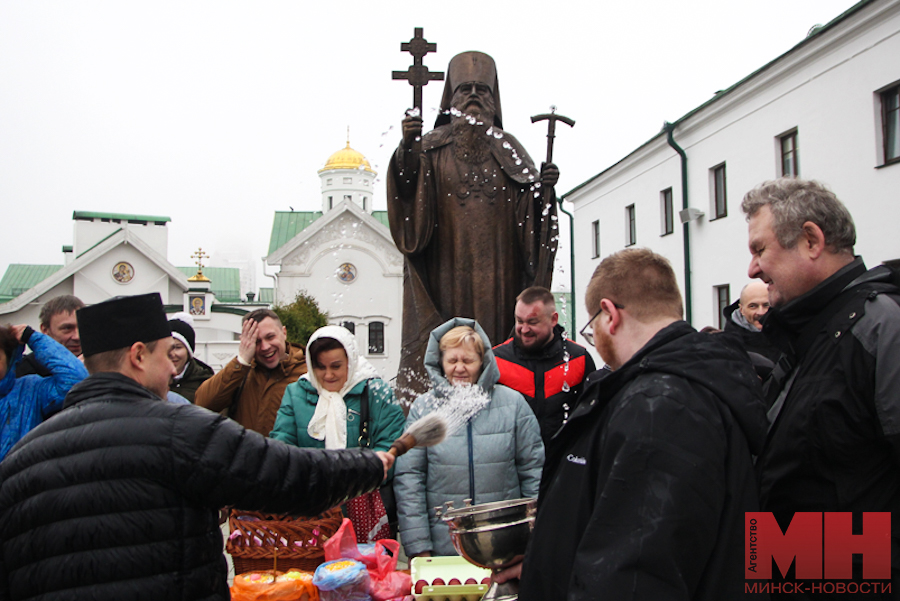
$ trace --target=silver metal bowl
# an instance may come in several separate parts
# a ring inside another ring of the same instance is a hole
[[[468,561],[481,567],[491,569],[496,573],[521,561],[524,556],[533,526],[536,510],[536,499],[525,499],[472,505],[457,509],[447,509],[440,518],[448,524],[451,540],[458,553]],[[482,599],[491,601],[514,601],[518,596],[518,581],[512,580],[502,584],[493,583]]]
[[[536,510],[536,499],[530,498],[519,499],[487,503],[446,510],[441,517],[453,529],[472,529],[490,525],[511,523],[529,517],[534,517]]]
[[[536,499],[520,499],[475,505],[446,511],[440,518],[449,525],[451,541],[459,554],[475,565],[491,569],[502,569],[520,561],[524,555],[533,525],[536,508]]]

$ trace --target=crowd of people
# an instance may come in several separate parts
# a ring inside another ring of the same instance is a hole
[[[354,334],[339,325],[321,327],[304,344],[290,340],[277,312],[264,308],[244,315],[236,356],[217,373],[195,356],[198,341],[188,312],[167,316],[159,294],[119,297],[88,306],[70,295],[50,299],[41,309],[39,332],[24,324],[0,329],[0,599],[228,599],[218,512],[227,507],[307,516],[341,505],[362,543],[398,536],[410,558],[457,553],[435,507],[538,497],[533,534],[523,561],[494,576],[498,583],[519,578],[521,601],[599,599],[712,601],[768,597],[817,598],[815,590],[745,588],[745,513],[770,512],[786,532],[796,512],[849,512],[859,525],[863,513],[900,511],[900,289],[900,275],[884,265],[869,269],[854,252],[856,228],[845,206],[822,183],[782,177],[747,192],[741,206],[748,222],[749,282],[723,314],[724,329],[696,330],[683,319],[683,301],[670,262],[648,249],[625,249],[601,260],[582,299],[591,317],[581,333],[604,363],[598,370],[589,351],[564,333],[551,291],[529,285],[513,299],[504,281],[502,307],[495,298],[469,299],[471,293],[417,263],[421,288],[408,290],[406,312],[440,304],[441,299],[423,296],[424,280],[431,276],[474,307],[494,303],[487,326],[466,315],[404,315],[414,323],[429,323],[428,332],[404,333],[431,386],[404,409],[391,386],[359,352]],[[422,416],[466,399],[479,403],[439,445],[413,449],[394,462],[390,444]],[[480,107],[500,127],[492,106],[497,74],[479,53],[467,53],[450,74],[464,80],[448,102]],[[439,151],[448,141],[431,136],[418,159],[400,151],[394,170],[418,171],[418,160],[440,163],[461,155]],[[891,568],[883,598],[900,594],[900,526],[875,535],[890,538]],[[410,148],[420,143],[421,119],[409,116],[404,124]],[[866,554],[854,554],[848,580],[864,583]],[[515,325],[505,341],[496,332],[511,315]],[[479,253],[458,236],[445,243]],[[409,255],[420,240],[409,230]],[[793,579],[794,567],[775,578]]]

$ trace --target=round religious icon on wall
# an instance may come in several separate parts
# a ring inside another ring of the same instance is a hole
[[[112,274],[113,278],[120,284],[126,284],[133,280],[134,274],[134,270],[131,264],[124,262],[119,262],[113,267]]]
[[[357,278],[357,269],[352,263],[347,262],[340,265],[337,270],[336,275],[340,281],[346,284],[352,283]]]

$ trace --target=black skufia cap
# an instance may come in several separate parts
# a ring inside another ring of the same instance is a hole
[[[171,336],[171,331],[159,293],[142,294],[144,295],[116,297],[78,310],[76,314],[83,353],[85,357],[108,351],[129,347],[136,342],[150,342]]]

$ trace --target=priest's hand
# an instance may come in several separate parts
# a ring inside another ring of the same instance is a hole
[[[541,182],[543,187],[553,187],[557,184],[559,177],[559,171],[556,165],[552,163],[543,163],[541,170]]]
[[[377,451],[376,453],[383,464],[384,470],[384,474],[383,479],[387,479],[388,472],[392,466],[395,460],[395,456],[393,454],[381,451]]]
[[[245,365],[250,365],[251,362],[255,355],[258,335],[258,323],[253,319],[249,319],[243,324],[240,339],[240,343],[238,353],[239,362]]]

